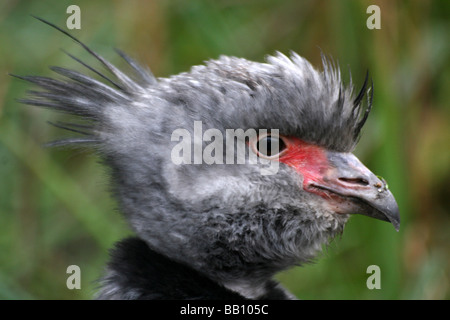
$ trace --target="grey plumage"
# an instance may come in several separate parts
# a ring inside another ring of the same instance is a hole
[[[348,153],[354,149],[372,103],[367,77],[361,90],[355,94],[353,84],[344,85],[338,68],[323,56],[323,71],[318,71],[307,61],[294,52],[288,57],[280,53],[267,57],[265,64],[224,56],[175,76],[158,79],[122,52],[117,51],[131,67],[133,74],[127,75],[75,39],[110,72],[111,76],[102,73],[71,56],[102,78],[104,82],[78,72],[59,67],[51,67],[61,78],[30,76],[18,77],[40,87],[42,91],[31,91],[23,103],[65,112],[81,119],[80,123],[54,123],[58,127],[77,133],[82,136],[54,142],[52,145],[93,144],[111,170],[113,189],[122,212],[138,236],[153,250],[175,261],[188,266],[227,288],[249,298],[262,297],[274,274],[291,266],[310,262],[328,241],[343,230],[349,214],[336,214],[322,206],[323,199],[301,188],[301,180],[291,167],[282,164],[276,176],[260,176],[259,165],[176,165],[170,161],[171,150],[175,143],[171,140],[171,132],[182,127],[193,134],[193,121],[203,121],[204,130],[214,127],[224,133],[226,129],[272,128],[280,130],[280,134],[298,138],[331,151]],[[137,297],[138,293],[123,292],[121,285],[115,282],[116,271],[109,269],[104,280],[105,286],[100,292],[100,298],[116,298]]]

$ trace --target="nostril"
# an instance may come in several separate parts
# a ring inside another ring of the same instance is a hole
[[[361,177],[351,178],[340,177],[339,180],[345,182],[345,183],[361,185],[361,186],[365,186],[369,185],[369,182],[365,179]]]

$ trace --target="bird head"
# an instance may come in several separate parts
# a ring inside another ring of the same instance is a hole
[[[137,235],[155,250],[175,260],[188,265],[228,286],[250,279],[263,279],[291,266],[311,261],[329,240],[341,232],[350,215],[360,214],[391,222],[397,230],[399,226],[398,206],[385,181],[372,173],[352,154],[370,110],[372,99],[367,77],[361,90],[355,93],[351,82],[345,87],[338,69],[329,59],[323,58],[323,70],[317,70],[305,59],[294,53],[289,57],[279,53],[268,57],[264,63],[224,56],[172,77],[156,79],[150,72],[119,51],[132,69],[131,74],[125,74],[69,34],[113,74],[109,77],[72,56],[77,61],[101,77],[102,81],[75,71],[57,67],[50,68],[62,77],[58,79],[43,77],[19,77],[41,87],[42,91],[33,91],[22,102],[66,112],[79,118],[78,122],[54,124],[59,127],[76,132],[83,136],[57,141],[53,145],[91,144],[111,169],[113,189],[121,210]],[[203,155],[213,155],[214,163],[204,162]],[[268,165],[276,169],[267,174],[261,174]],[[174,155],[182,157],[183,161],[174,161]]]

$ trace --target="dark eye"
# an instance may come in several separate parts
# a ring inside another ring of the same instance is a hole
[[[287,148],[286,144],[281,137],[274,135],[266,135],[264,136],[260,136],[256,142],[255,141],[254,147],[256,154],[260,157],[270,159],[274,159],[278,157],[281,152]]]

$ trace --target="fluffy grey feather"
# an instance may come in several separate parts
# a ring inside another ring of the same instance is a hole
[[[30,76],[18,77],[40,87],[42,91],[31,91],[23,103],[65,112],[80,118],[82,123],[56,123],[58,127],[82,134],[82,136],[55,142],[55,145],[93,143],[111,170],[113,187],[122,212],[138,236],[154,251],[194,269],[220,284],[247,297],[256,298],[263,295],[264,285],[278,272],[294,265],[310,262],[330,239],[342,231],[348,215],[337,215],[323,208],[317,196],[301,190],[301,180],[290,167],[281,164],[277,175],[260,176],[259,165],[174,165],[170,159],[171,151],[175,143],[170,140],[174,129],[183,128],[193,133],[193,121],[203,121],[204,129],[215,128],[224,133],[226,129],[272,128],[280,130],[280,134],[297,137],[333,151],[350,152],[356,145],[361,128],[370,110],[371,98],[364,104],[367,93],[367,78],[361,91],[355,95],[352,85],[344,86],[338,68],[324,57],[322,71],[317,70],[306,60],[295,53],[288,57],[280,53],[268,57],[264,63],[254,62],[239,58],[224,56],[172,77],[158,79],[120,51],[119,53],[132,68],[133,74],[127,75],[75,39],[111,72],[111,76],[104,75],[75,58],[79,62],[102,77],[103,82],[76,71],[58,67],[51,68],[60,78]],[[100,297],[129,297],[130,293],[121,293],[120,284],[109,281]],[[105,279],[113,279],[113,271]]]

